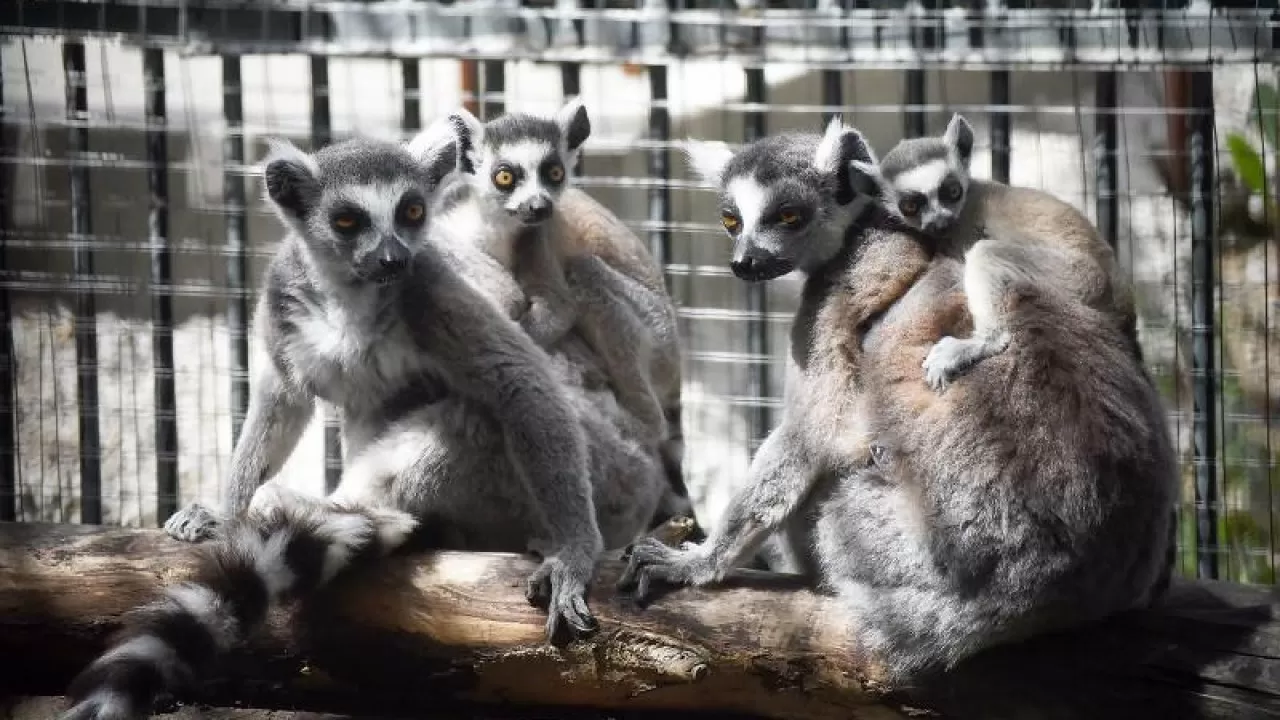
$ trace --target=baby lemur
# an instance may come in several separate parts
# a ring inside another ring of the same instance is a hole
[[[1005,349],[1010,338],[1005,324],[1004,293],[1013,285],[1051,276],[1057,285],[1095,309],[1110,315],[1130,338],[1133,351],[1141,358],[1136,327],[1136,310],[1128,280],[1119,269],[1113,251],[1083,214],[1067,203],[1044,191],[973,178],[970,169],[974,140],[973,130],[962,115],[954,114],[943,136],[903,139],[875,165],[863,164],[857,169],[878,186],[884,208],[902,222],[946,244],[944,251],[964,256],[966,271],[973,276],[965,285],[975,328],[972,338],[942,337],[923,362],[927,383],[939,390],[967,367]]]
[[[733,152],[721,143],[694,143],[689,154],[698,173],[719,190],[721,221],[734,243],[731,267],[740,278],[762,282],[797,270],[808,276],[793,328],[783,418],[753,458],[749,480],[704,543],[673,549],[653,540],[638,541],[619,585],[646,597],[654,582],[713,585],[773,532],[789,534],[817,583],[836,591],[847,605],[854,644],[872,660],[872,679],[891,687],[908,683],[927,670],[947,667],[988,646],[1088,622],[1145,602],[1159,589],[1176,487],[1176,464],[1161,402],[1125,333],[1109,315],[1080,302],[1050,280],[1011,283],[1005,306],[1010,348],[975,367],[946,393],[935,393],[922,382],[920,362],[940,336],[971,329],[963,292],[974,273],[923,235],[903,230],[869,196],[875,181],[854,167],[876,167],[876,157],[858,132],[834,120],[823,135],[792,133],[769,136]],[[867,437],[889,449],[868,461]]]
[[[267,199],[288,231],[267,269],[253,321],[259,351],[246,421],[235,448],[222,517],[197,506],[176,513],[166,528],[181,539],[214,536],[198,577],[127,619],[124,635],[75,681],[68,718],[102,720],[145,716],[152,698],[163,689],[197,679],[213,659],[259,622],[271,600],[315,589],[355,560],[396,547],[419,521],[437,546],[478,551],[535,552],[543,561],[526,583],[530,601],[547,606],[549,640],[566,627],[574,633],[590,633],[596,625],[584,599],[601,548],[621,547],[645,530],[665,485],[656,460],[619,447],[613,425],[556,378],[546,353],[460,274],[451,257],[438,248],[429,209],[440,173],[398,144],[354,138],[308,154],[283,141],[274,143],[264,166]],[[350,460],[339,488],[327,499],[310,499],[269,482],[294,448],[318,397],[340,407]]]
[[[517,285],[490,283],[484,288],[500,306],[511,312],[540,346],[567,354],[565,347],[585,344],[622,408],[630,434],[659,449],[671,487],[657,523],[670,515],[693,515],[683,480],[679,345],[675,311],[656,263],[634,233],[588,194],[570,186],[573,166],[591,130],[587,109],[574,97],[551,118],[515,112],[482,123],[462,107],[435,122],[410,143],[416,153],[440,158],[452,153],[464,179],[443,189],[437,209],[440,227],[452,246],[476,246],[513,274]]]

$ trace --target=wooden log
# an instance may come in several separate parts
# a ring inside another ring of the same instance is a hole
[[[1274,590],[1180,581],[1157,609],[1125,614],[1095,627],[990,651],[913,689],[886,694],[865,682],[870,670],[853,650],[851,627],[835,598],[801,587],[794,577],[742,571],[720,588],[676,590],[643,609],[612,589],[622,565],[615,559],[603,560],[589,601],[602,627],[594,637],[557,650],[543,644],[544,614],[525,602],[522,582],[535,565],[516,555],[441,552],[394,557],[375,568],[354,572],[290,621],[284,613],[192,698],[203,703],[366,715],[413,715],[452,704],[594,708],[616,711],[709,711],[775,718],[898,718],[924,716],[971,718],[1280,718],[1280,635]],[[0,524],[0,657],[21,659],[7,664],[0,686],[17,695],[56,695],[96,652],[123,612],[156,596],[162,584],[181,579],[188,570],[186,547],[159,532],[43,524]]]

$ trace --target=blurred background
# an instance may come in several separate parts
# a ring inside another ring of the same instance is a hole
[[[818,129],[835,112],[863,131],[882,154],[902,137],[941,133],[953,112],[964,113],[978,132],[977,175],[1044,189],[1074,204],[1096,222],[1136,284],[1145,357],[1167,403],[1183,466],[1178,563],[1181,574],[1270,584],[1276,580],[1280,365],[1277,159],[1279,11],[1275,2],[936,2],[661,0],[383,0],[119,0],[114,2],[6,0],[0,14],[0,314],[0,520],[155,526],[191,500],[214,503],[247,405],[248,321],[260,275],[280,235],[253,171],[269,136],[282,136],[307,149],[356,134],[403,140],[455,106],[466,105],[483,118],[510,111],[551,113],[570,95],[582,95],[593,120],[578,182],[631,226],[659,257],[679,313],[684,346],[686,470],[704,524],[714,524],[759,442],[778,419],[784,353],[799,286],[794,278],[754,287],[732,278],[712,194],[692,179],[674,143],[686,137],[742,142],[785,129]],[[319,494],[341,472],[341,446],[331,414],[322,407],[283,474],[291,486]]]

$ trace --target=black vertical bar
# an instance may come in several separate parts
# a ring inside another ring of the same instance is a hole
[[[766,361],[770,354],[769,329],[766,317],[768,310],[767,283],[757,282],[747,285],[747,306],[750,314],[749,327],[749,353],[759,359],[753,367],[749,382],[749,391],[752,398],[758,401],[752,428],[753,441],[762,441],[772,429],[772,412],[766,401],[771,397],[770,366]],[[746,102],[750,104],[762,104],[766,102],[766,90],[763,68],[746,68]],[[749,143],[764,137],[766,130],[765,116],[762,111],[751,109],[744,114],[744,141]]]
[[[1215,284],[1215,240],[1212,220],[1214,183],[1212,73],[1203,71],[1190,72],[1190,111],[1186,116],[1188,150],[1191,180],[1190,192],[1192,247],[1192,339],[1193,429],[1197,531],[1198,576],[1204,578],[1216,578],[1218,573],[1217,505],[1217,424],[1214,290]]]
[[[993,111],[990,119],[991,125],[990,129],[992,148],[992,176],[995,181],[1008,184],[1010,180],[1011,146],[1011,122],[1007,110],[1000,109]],[[1010,104],[1010,75],[1008,71],[998,70],[990,73],[991,104],[1007,108]]]
[[[1095,138],[1096,212],[1099,232],[1114,251],[1117,247],[1119,219],[1117,181],[1118,124],[1116,115],[1118,74],[1113,71],[1103,71],[1096,74],[1095,101]]]
[[[10,208],[15,201],[13,189],[14,166],[7,162],[0,169],[0,322],[4,323],[0,330],[0,521],[15,521],[17,517],[17,466],[16,403],[15,382],[16,376],[9,291],[3,278],[7,276],[7,244],[11,227]],[[8,159],[17,130],[9,127],[6,107],[3,100],[3,69],[0,65],[0,158]]]
[[[82,287],[75,292],[75,335],[77,362],[77,395],[79,410],[81,497],[81,523],[100,524],[102,520],[101,474],[100,466],[101,450],[98,422],[99,405],[95,299],[90,291]],[[93,254],[89,247],[92,233],[89,173],[85,160],[88,149],[87,85],[84,47],[81,42],[64,42],[63,54],[66,95],[66,112],[70,127],[69,132],[71,225],[76,242],[73,259],[74,274],[80,282],[88,282],[93,274]]]
[[[826,107],[822,115],[824,128],[834,116],[841,114],[843,103],[843,98],[841,78],[841,72],[833,70],[824,70],[821,75],[822,85],[822,104]]]
[[[227,260],[228,304],[228,329],[230,344],[232,441],[237,443],[247,413],[249,398],[248,342],[248,320],[249,316],[247,282],[248,268],[246,252],[247,224],[244,179],[239,169],[244,164],[242,87],[241,82],[241,58],[237,55],[222,56],[222,78],[223,112],[226,130],[223,142],[223,196]]]
[[[926,101],[926,75],[924,69],[908,69],[905,74],[904,135],[909,138],[920,137],[926,133],[926,114],[923,106]],[[913,20],[911,37],[913,43],[925,50],[933,49],[935,34],[933,26],[936,0],[923,0],[922,4],[927,16],[922,27]]]
[[[649,153],[649,175],[657,183],[649,191],[648,204],[650,225],[649,238],[650,250],[666,277],[665,269],[671,257],[670,213],[670,164],[668,143],[670,139],[670,119],[668,103],[667,67],[663,65],[649,66],[650,104],[648,129],[650,141],[661,145],[651,149]]]
[[[151,48],[143,51],[145,110],[147,121],[146,140],[150,194],[149,230],[151,271],[150,275],[152,303],[156,470],[157,474],[157,516],[161,523],[177,510],[178,485],[176,404],[173,351],[173,317],[170,287],[172,281],[169,248],[168,170],[164,50]]]
[[[562,94],[566,100],[581,94],[581,63],[575,63],[567,62],[560,65],[562,86]],[[581,154],[575,162],[575,166],[569,169],[576,176],[581,173],[582,163]]]
[[[331,119],[328,77],[328,61],[325,56],[313,55],[310,59],[311,87],[311,144],[313,153],[331,142]],[[342,470],[341,441],[341,423],[336,409],[326,407],[324,414],[324,436],[325,482],[326,493],[333,492],[340,482]]]
[[[481,119],[487,121],[505,113],[505,103],[503,99],[505,92],[505,62],[500,60],[482,62],[482,91],[484,98],[481,104]]]
[[[421,127],[421,93],[419,60],[415,58],[401,60],[403,92],[402,117],[402,129],[408,132],[417,132]]]

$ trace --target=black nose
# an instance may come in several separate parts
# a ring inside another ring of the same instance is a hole
[[[528,209],[529,215],[531,219],[541,222],[549,218],[552,212],[552,207],[551,203],[545,200],[536,200],[530,202]]]
[[[394,272],[402,270],[408,265],[409,257],[408,249],[403,246],[399,241],[389,241],[383,243],[378,256],[379,265],[384,272]]]
[[[748,257],[732,260],[730,264],[732,272],[738,277],[742,279],[746,279],[754,275],[758,264],[754,258]]]

